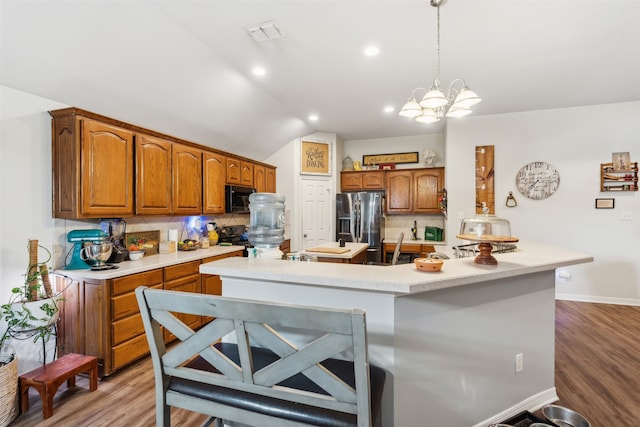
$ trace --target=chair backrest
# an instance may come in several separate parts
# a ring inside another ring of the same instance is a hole
[[[345,310],[263,302],[209,295],[161,290],[139,287],[136,292],[153,360],[156,388],[157,405],[174,406],[166,395],[169,382],[177,377],[202,383],[206,386],[231,388],[240,391],[356,415],[358,427],[371,425],[370,376],[368,361],[365,312],[361,310]],[[330,358],[350,361],[354,384],[348,384],[322,362]],[[320,388],[318,392],[301,391],[287,386],[284,380],[301,374]],[[180,313],[215,318],[195,332],[178,318]],[[274,353],[274,361],[256,369],[254,364],[256,346]],[[198,357],[216,369],[199,371],[184,365]],[[237,361],[221,352],[221,342],[237,344]],[[163,328],[175,335],[180,342],[167,348],[163,338]],[[250,424],[246,417],[230,421]]]
[[[398,260],[399,255],[401,248],[402,242],[404,237],[404,233],[400,233],[392,258],[391,265],[396,265]]]

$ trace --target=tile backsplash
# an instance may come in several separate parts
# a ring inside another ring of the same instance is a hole
[[[417,224],[417,236],[420,240],[424,239],[424,228],[427,226],[432,226],[441,228],[445,228],[445,219],[440,215],[388,215],[385,219],[385,240],[396,240],[403,231],[405,241],[411,240],[411,230],[415,220]]]

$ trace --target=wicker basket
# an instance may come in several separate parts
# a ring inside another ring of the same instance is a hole
[[[18,415],[18,368],[17,359],[15,356],[12,361],[7,364],[0,367],[0,427],[4,427],[10,424]]]

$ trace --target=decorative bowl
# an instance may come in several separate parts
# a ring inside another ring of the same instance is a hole
[[[565,407],[554,405],[547,405],[542,408],[542,413],[547,420],[561,427],[590,427],[589,421],[579,413]]]
[[[143,250],[139,251],[129,251],[129,257],[131,261],[134,261],[141,260],[145,254],[145,251],[141,251]]]
[[[417,269],[421,271],[434,272],[441,271],[442,266],[444,262],[440,259],[428,258],[418,258],[414,260]]]

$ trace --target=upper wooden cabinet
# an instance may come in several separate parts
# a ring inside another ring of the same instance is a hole
[[[398,170],[396,171],[388,171],[386,174],[386,195],[387,213],[413,213],[413,192],[414,185],[413,176],[413,172],[409,170]]]
[[[197,215],[202,213],[202,150],[181,144],[174,143],[172,146],[173,193],[173,213],[184,215]]]
[[[232,156],[223,152],[73,107],[50,112],[52,119],[53,217],[68,219],[126,217],[137,215],[192,215],[224,213],[224,185],[228,184],[252,187],[259,185],[262,191],[275,192],[275,167]]]
[[[121,127],[100,122],[84,116],[72,108],[52,112],[53,212],[53,217],[69,219],[117,216],[124,217],[134,215],[134,167],[133,132]]]
[[[203,157],[203,214],[225,214],[225,197],[224,188],[226,181],[226,157],[218,153],[210,152],[204,152]]]
[[[444,187],[444,168],[426,168],[422,169],[386,171],[386,187],[387,213],[404,214],[420,213],[421,214],[441,214],[438,199],[442,192]]]
[[[136,214],[168,215],[172,213],[172,143],[166,140],[137,133],[136,138]]]
[[[265,188],[265,192],[271,193],[275,193],[276,191],[276,169],[271,167],[265,167],[266,183]]]
[[[258,165],[253,165],[253,186],[257,192],[266,192],[266,170],[264,166]]]
[[[414,212],[419,213],[441,213],[438,200],[444,188],[444,168],[429,168],[414,171]]]
[[[341,172],[341,191],[382,190],[385,188],[385,171],[348,171],[346,172]]]
[[[227,160],[227,169],[226,182],[230,185],[239,185],[247,187],[254,187],[254,165],[252,162],[236,158],[228,157]]]

